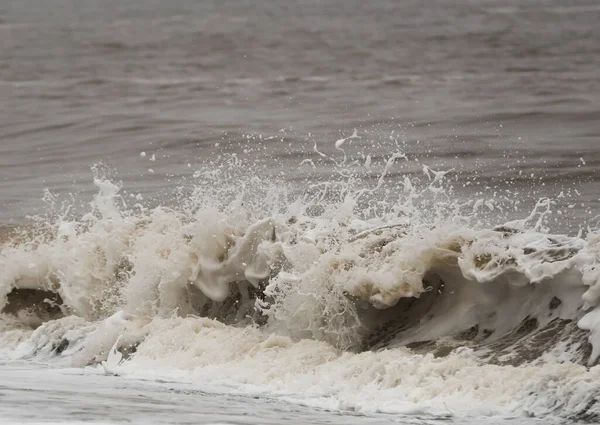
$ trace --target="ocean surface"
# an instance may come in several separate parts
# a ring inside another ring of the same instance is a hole
[[[144,423],[261,424],[265,423],[472,424],[597,423],[600,419],[600,23],[600,4],[595,1],[416,1],[302,0],[298,1],[0,0],[0,417],[8,423]]]

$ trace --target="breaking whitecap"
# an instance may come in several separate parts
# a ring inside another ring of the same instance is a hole
[[[600,417],[598,367],[600,352],[600,235],[592,230],[576,237],[550,234],[544,226],[553,202],[543,198],[527,218],[488,228],[475,225],[474,211],[492,201],[453,202],[443,187],[445,173],[423,168],[430,180],[422,188],[405,178],[394,195],[378,196],[389,168],[403,155],[396,154],[386,162],[375,188],[358,188],[348,173],[339,181],[312,184],[299,196],[258,178],[239,177],[228,183],[219,169],[197,173],[197,190],[176,208],[127,208],[118,185],[97,173],[95,180],[98,192],[88,213],[78,218],[67,215],[32,226],[3,229],[0,262],[0,333],[5,349],[12,357],[44,359],[75,366],[102,364],[108,373],[168,373],[171,377],[184,368],[199,380],[236,382],[250,391],[261,391],[328,407],[408,413],[453,414],[523,414],[555,416],[594,421]]]

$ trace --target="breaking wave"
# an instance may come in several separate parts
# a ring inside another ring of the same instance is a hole
[[[503,206],[492,198],[456,201],[444,184],[446,173],[423,167],[425,180],[389,179],[390,169],[407,158],[398,152],[380,164],[379,176],[371,187],[345,170],[345,151],[337,179],[308,181],[301,192],[252,175],[238,159],[196,171],[194,191],[172,207],[149,208],[96,168],[94,182],[99,190],[86,214],[76,216],[64,207],[26,226],[0,227],[0,339],[7,355],[55,362],[71,366],[103,365],[106,372],[189,378],[249,393],[271,393],[292,401],[338,409],[442,415],[527,415],[593,421],[599,420],[600,294],[600,234],[591,228],[577,236],[553,235],[547,227],[554,202],[542,198],[525,218],[487,227],[481,224]],[[325,161],[330,160],[315,147],[314,151]],[[347,138],[335,143],[340,151]],[[363,166],[372,166],[369,156]]]

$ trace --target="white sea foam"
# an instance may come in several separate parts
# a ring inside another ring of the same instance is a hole
[[[547,222],[552,202],[542,199],[527,218],[492,229],[476,225],[481,211],[502,207],[487,199],[456,203],[444,189],[445,172],[423,168],[429,180],[424,186],[405,178],[395,196],[378,197],[378,191],[386,189],[386,175],[402,153],[393,154],[383,165],[375,188],[359,187],[346,172],[339,174],[348,180],[314,184],[301,195],[290,195],[283,186],[236,174],[240,161],[234,158],[226,167],[197,171],[197,190],[176,208],[128,208],[118,185],[97,173],[94,183],[99,190],[88,213],[77,219],[64,214],[38,228],[15,231],[13,242],[3,245],[0,256],[0,337],[7,352],[15,358],[36,358],[77,366],[102,363],[107,373],[179,377],[224,390],[272,394],[292,401],[329,408],[441,415],[533,414],[590,419],[599,417],[597,360],[600,353],[600,236],[591,230],[585,238],[548,234]]]

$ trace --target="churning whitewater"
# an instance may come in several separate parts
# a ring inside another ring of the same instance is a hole
[[[600,419],[600,366],[600,234],[590,225],[576,237],[552,234],[548,222],[554,212],[552,199],[541,199],[522,219],[484,226],[489,213],[510,207],[489,197],[456,202],[446,181],[448,173],[423,167],[423,179],[387,179],[387,173],[406,156],[395,153],[380,164],[380,177],[370,187],[347,171],[347,157],[335,163],[315,148],[313,152],[339,169],[338,180],[308,182],[303,193],[286,189],[286,184],[253,177],[238,157],[196,171],[193,194],[178,197],[177,207],[150,207],[98,167],[93,171],[97,194],[85,214],[77,214],[47,194],[53,205],[46,216],[33,219],[31,225],[1,228],[0,275],[0,340],[10,358],[47,361],[66,366],[100,368],[110,374],[190,379],[211,384],[220,391],[266,394],[299,403],[333,409],[441,416],[524,415],[595,422]],[[353,166],[376,167],[368,156]],[[335,146],[341,151],[347,139],[340,139]]]

